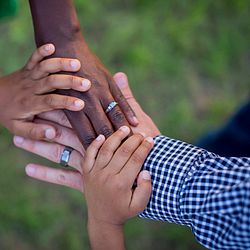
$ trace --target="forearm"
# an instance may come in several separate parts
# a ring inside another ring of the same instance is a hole
[[[161,136],[155,138],[155,145],[144,165],[145,169],[149,170],[152,178],[152,184],[153,194],[149,203],[145,211],[139,216],[190,226],[198,241],[210,249],[248,249],[250,246],[249,238],[250,212],[249,208],[250,204],[250,167],[250,158],[230,158],[222,157],[192,145],[176,140]]]
[[[133,124],[137,125],[134,114],[123,95],[115,84],[112,76],[96,56],[89,49],[81,33],[76,11],[72,0],[30,0],[30,3],[34,26],[36,41],[37,45],[45,43],[54,43],[56,50],[52,57],[60,57],[77,58],[81,63],[81,67],[79,71],[73,74],[83,77],[91,81],[92,85],[91,89],[87,92],[83,94],[76,91],[67,90],[57,91],[61,94],[74,96],[80,98],[87,103],[82,112],[74,113],[66,111],[66,114],[72,126],[77,133],[80,140],[86,148],[95,138],[97,134],[102,134],[107,137],[111,135],[114,129],[117,129],[123,125],[128,125],[126,118]],[[108,106],[115,101],[120,104],[113,108],[111,112],[104,113]]]
[[[36,0],[29,0],[30,4],[33,21],[34,25],[35,37],[37,46],[41,46],[41,45],[46,43],[53,42],[56,44],[56,47],[60,47],[65,46],[68,42],[73,41],[79,36],[80,32],[80,27],[78,19],[76,14],[75,9],[71,0],[63,0],[65,1],[57,0],[42,0],[44,1]]]
[[[91,249],[96,250],[107,250],[105,249],[114,250],[124,250],[125,248],[123,229],[122,225],[113,225],[105,223],[101,223],[99,222],[97,223],[90,220],[88,222],[88,230],[89,238],[91,246]]]

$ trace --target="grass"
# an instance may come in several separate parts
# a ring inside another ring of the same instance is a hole
[[[208,1],[198,0],[153,1],[145,0],[75,0],[76,5],[85,36],[91,47],[113,73],[123,71],[127,73],[135,95],[144,108],[156,122],[163,134],[190,142],[194,141],[205,132],[222,124],[239,104],[248,98],[249,90],[249,43],[250,39],[249,12],[249,4],[248,0]],[[30,180],[24,173],[24,165],[29,162],[49,163],[13,147],[10,135],[2,128],[0,134],[1,171],[0,184],[0,249],[70,250],[89,249],[85,225],[86,221],[86,211],[81,194],[75,191]],[[173,250],[204,249],[195,240],[190,231],[184,227],[163,223],[133,219],[126,225],[127,249],[169,249]],[[22,66],[34,49],[33,32],[27,1],[20,0],[18,14],[15,18],[3,20],[0,26],[1,37],[0,42],[0,73],[7,74]]]

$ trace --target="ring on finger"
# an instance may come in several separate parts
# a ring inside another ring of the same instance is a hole
[[[113,110],[118,104],[117,102],[113,101],[108,105],[108,106],[106,110],[105,111],[106,114]]]
[[[68,167],[69,159],[70,161],[70,156],[73,150],[73,148],[66,146],[63,151],[60,158],[60,165],[64,167]]]

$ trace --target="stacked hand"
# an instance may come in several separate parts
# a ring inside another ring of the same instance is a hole
[[[0,122],[14,134],[33,139],[53,139],[56,135],[56,131],[52,124],[48,124],[44,121],[40,123],[33,123],[34,116],[42,112],[58,109],[66,109],[72,111],[78,111],[84,108],[84,101],[78,98],[60,95],[52,93],[50,93],[56,89],[72,89],[83,92],[89,90],[91,84],[89,80],[79,77],[62,74],[58,74],[50,75],[50,74],[62,71],[69,72],[75,72],[79,70],[81,66],[80,62],[74,59],[58,58],[49,59],[42,61],[45,57],[52,55],[55,51],[55,47],[51,44],[47,44],[36,50],[24,68],[14,73],[0,79]]]
[[[141,171],[142,165],[153,146],[153,137],[144,138],[142,134],[136,134],[124,140],[129,135],[130,131],[129,127],[123,126],[105,141],[105,137],[101,134],[94,140],[87,150],[83,162],[82,169],[84,181],[84,190],[88,211],[88,231],[92,249],[108,249],[113,250],[124,249],[123,226],[127,219],[135,216],[144,210],[149,200],[151,192],[151,186],[150,175],[148,171]],[[136,181],[136,188],[134,186]]]
[[[57,131],[57,135],[53,140],[53,142],[38,141],[26,139],[22,137],[16,136],[14,138],[14,142],[16,146],[41,156],[58,163],[65,146],[69,146],[74,149],[70,158],[69,165],[75,169],[71,170],[45,167],[37,164],[29,164],[26,168],[27,175],[40,180],[70,187],[79,190],[83,192],[83,179],[82,172],[83,158],[85,154],[85,150],[71,127],[66,117],[62,111],[51,111],[40,114],[36,120],[35,119],[36,124],[46,123],[55,127]],[[139,125],[136,127],[132,127],[134,133],[143,133],[147,136],[155,137],[160,134],[160,133],[156,126],[153,122],[150,117],[147,116],[136,101],[129,87],[126,75],[122,73],[117,73],[114,77],[115,82],[134,111],[139,121]]]

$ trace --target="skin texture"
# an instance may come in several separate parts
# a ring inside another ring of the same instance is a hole
[[[31,177],[39,180],[69,187],[83,192],[83,177],[82,172],[83,158],[85,154],[85,150],[71,127],[66,117],[62,111],[53,111],[51,112],[47,112],[39,115],[39,123],[49,120],[56,127],[58,132],[56,138],[49,142],[30,140],[15,136],[14,138],[14,142],[16,146],[23,149],[48,159],[54,162],[58,163],[62,152],[66,145],[74,148],[70,158],[69,165],[74,169],[72,170],[56,168],[49,168],[49,167],[36,164],[30,164],[26,166],[26,173]],[[139,121],[139,125],[136,127],[132,127],[134,133],[143,133],[147,136],[155,137],[161,134],[160,132],[149,116],[143,111],[130,90],[127,77],[124,73],[117,73],[114,77],[116,83],[131,106],[134,109]]]
[[[74,89],[78,91],[87,91],[90,87],[90,82],[83,78],[61,74],[54,74],[59,71],[76,72],[80,67],[80,62],[74,59],[60,58],[49,59],[42,61],[45,57],[53,54],[55,50],[54,45],[48,44],[41,47],[35,51],[25,66],[21,69],[9,75],[0,78],[0,122],[13,133],[31,139],[53,139],[56,135],[56,131],[54,125],[49,125],[44,122],[40,124],[33,123],[34,117],[39,113],[56,109],[65,109],[73,111],[80,111],[84,106],[84,102],[80,99],[54,94],[51,92],[56,89]],[[50,76],[51,72],[55,75]]]
[[[82,167],[84,182],[84,192],[88,210],[88,229],[91,248],[95,250],[108,249],[120,250],[125,249],[123,230],[123,226],[125,221],[143,211],[149,200],[151,192],[151,186],[150,175],[148,171],[143,171],[137,182],[136,180],[141,170],[142,165],[153,146],[153,139],[150,137],[145,138],[140,134],[136,134],[126,139],[130,132],[129,127],[123,126],[105,141],[105,137],[101,135],[90,145],[86,152]],[[137,185],[134,187],[135,181]]]
[[[36,42],[37,46],[41,44],[51,42],[56,45],[57,50],[53,56],[76,58],[81,62],[81,67],[79,71],[74,74],[89,79],[92,83],[91,89],[85,94],[70,90],[64,91],[59,90],[58,93],[78,97],[85,101],[87,104],[82,112],[73,113],[69,111],[65,111],[65,113],[85,148],[95,139],[98,134],[104,134],[106,138],[111,135],[118,128],[129,123],[134,126],[138,125],[138,122],[133,111],[128,104],[126,100],[114,82],[113,78],[97,57],[90,51],[80,31],[80,27],[74,6],[72,0],[30,0],[31,11],[33,19]],[[119,105],[106,115],[105,111],[110,103],[115,100]]]

